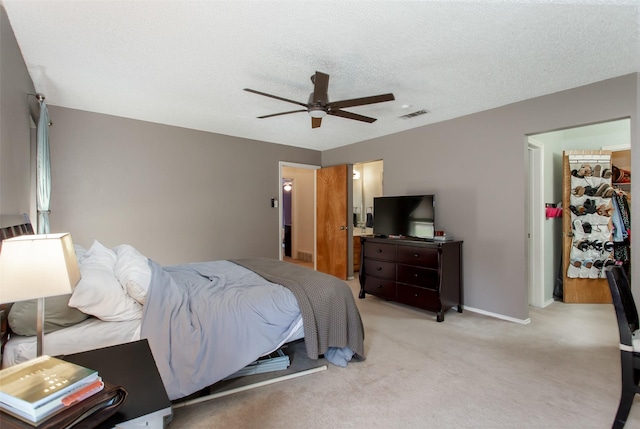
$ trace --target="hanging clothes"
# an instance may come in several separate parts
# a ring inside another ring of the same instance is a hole
[[[612,200],[614,211],[612,215],[612,220],[614,227],[613,239],[614,243],[613,255],[618,264],[622,265],[625,269],[627,275],[630,279],[630,250],[631,228],[631,217],[629,200],[626,193],[620,189],[613,195]]]

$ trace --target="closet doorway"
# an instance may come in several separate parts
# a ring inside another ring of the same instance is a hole
[[[617,120],[554,131],[528,135],[525,143],[528,153],[526,165],[528,173],[527,179],[526,218],[528,241],[526,266],[530,305],[544,307],[560,299],[556,293],[562,290],[561,273],[562,255],[562,217],[546,217],[546,206],[555,206],[562,201],[562,174],[563,150],[610,150],[614,153],[619,150],[630,150],[630,119]],[[536,233],[532,226],[537,222],[541,226]],[[533,273],[539,273],[537,280]]]

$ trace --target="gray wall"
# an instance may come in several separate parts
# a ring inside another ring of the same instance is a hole
[[[171,264],[248,256],[279,257],[278,209],[271,207],[271,199],[279,194],[279,160],[319,165],[320,152],[117,117],[58,107],[50,107],[49,112],[54,125],[50,130],[52,173],[51,231],[70,231],[76,243],[89,246],[95,238],[108,246],[129,243],[151,258],[164,265]]]
[[[9,22],[4,7],[0,5],[0,76],[0,214],[7,214],[30,213],[30,116],[29,112],[30,103],[35,105],[35,97],[28,100],[26,94],[35,92],[33,84],[27,72],[26,67]]]
[[[625,117],[631,117],[632,150],[639,151],[636,128],[638,109],[638,74],[633,74],[545,96],[439,123],[323,152],[321,165],[326,166],[348,162],[357,163],[363,159],[384,159],[384,195],[423,193],[436,193],[436,226],[463,240],[464,276],[464,299],[467,306],[523,320],[528,318],[528,295],[525,270],[525,236],[526,135]],[[640,266],[637,242],[632,264]],[[639,289],[636,279],[633,290]]]
[[[278,195],[278,161],[328,165],[383,159],[385,172],[384,194],[436,193],[438,227],[464,240],[465,305],[522,320],[528,317],[525,271],[525,183],[526,135],[630,116],[632,151],[638,152],[637,119],[640,112],[639,74],[633,74],[448,121],[320,153],[312,151],[51,106],[52,199],[51,230],[71,232],[75,241],[88,247],[95,238],[109,246],[129,242],[160,263],[167,264],[256,255],[278,257],[278,210],[270,208],[270,198]],[[34,90],[5,14],[1,7],[0,28],[2,59],[0,72],[0,213],[30,212],[29,107],[25,95]],[[636,240],[632,248],[633,266],[640,266],[640,250]],[[632,199],[633,224],[637,224],[640,205],[638,198]],[[632,171],[640,171],[640,156],[632,157]],[[637,275],[633,282],[634,293],[640,295]]]

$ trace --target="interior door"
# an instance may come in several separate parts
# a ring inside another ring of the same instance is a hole
[[[343,280],[347,279],[349,260],[348,244],[349,236],[348,207],[348,175],[349,165],[339,165],[316,170],[316,270],[333,275]]]

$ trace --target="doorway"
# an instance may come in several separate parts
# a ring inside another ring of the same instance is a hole
[[[282,198],[281,202],[282,210],[282,247],[284,250],[284,258],[292,258],[292,201],[294,185],[294,178],[282,178]]]
[[[279,260],[286,260],[315,269],[316,250],[315,245],[316,238],[315,231],[315,170],[319,169],[319,166],[303,164],[280,162],[279,169],[280,184],[278,201],[282,202],[279,206]]]
[[[630,119],[617,120],[554,131],[528,135],[526,139],[527,158],[526,162],[527,172],[526,220],[528,237],[526,250],[527,260],[527,282],[529,293],[529,305],[546,307],[558,299],[554,294],[562,267],[562,218],[547,218],[544,213],[545,205],[556,205],[562,201],[562,156],[564,150],[607,150],[611,147],[620,148],[630,148]],[[532,224],[535,219],[540,225],[535,236],[531,236],[535,227]]]

